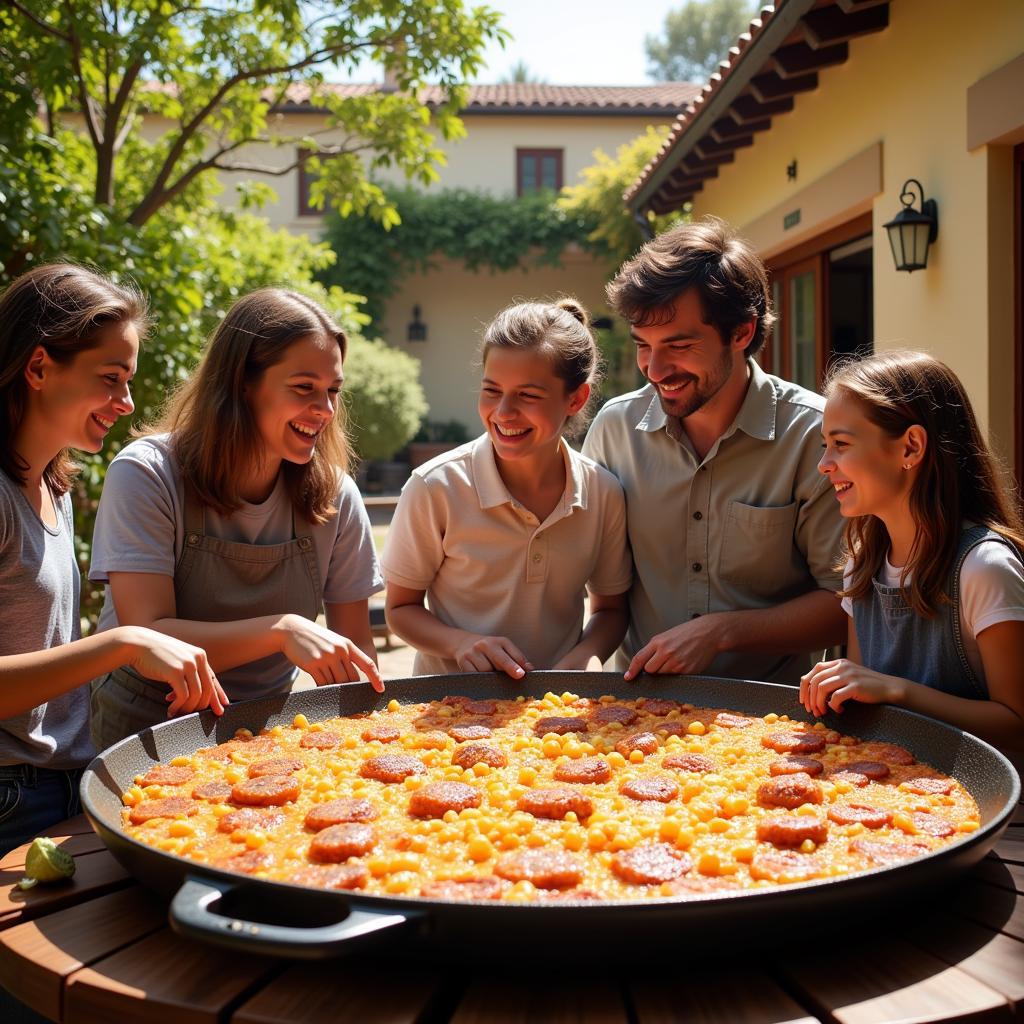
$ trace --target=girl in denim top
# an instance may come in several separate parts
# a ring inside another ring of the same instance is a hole
[[[821,662],[801,680],[801,701],[814,715],[841,709],[846,700],[895,704],[939,718],[1011,752],[1024,749],[1024,529],[961,383],[948,367],[927,354],[898,351],[839,366],[827,382],[823,430],[825,452],[818,467],[831,480],[844,517],[849,555],[842,598],[850,620],[847,658]]]

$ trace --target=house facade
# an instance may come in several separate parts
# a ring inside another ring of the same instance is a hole
[[[694,216],[717,215],[732,223],[757,246],[769,266],[780,323],[762,358],[768,367],[809,387],[817,387],[830,360],[843,353],[900,348],[925,349],[948,363],[964,381],[995,446],[1024,480],[1024,345],[1022,324],[1024,143],[1024,5],[1017,0],[990,0],[968,5],[930,0],[779,0],[740,40],[690,109],[678,118],[668,141],[625,197],[632,209],[668,212],[691,202]],[[919,188],[937,206],[937,231],[923,270],[897,271],[885,226],[908,203],[920,210]]]
[[[541,187],[556,189],[580,181],[580,171],[593,163],[596,148],[613,155],[617,147],[644,133],[648,125],[669,124],[699,91],[699,86],[683,83],[628,87],[584,87],[517,84],[472,87],[461,115],[467,134],[458,141],[441,143],[447,160],[433,189],[456,188],[479,190],[498,196],[512,196]],[[434,269],[405,278],[377,328],[386,342],[419,358],[432,421],[461,421],[471,434],[477,430],[476,400],[478,375],[473,365],[481,330],[504,305],[518,299],[575,294],[596,316],[604,313],[604,286],[611,268],[588,253],[572,247],[557,267],[535,267],[503,273],[471,272],[457,262],[439,258]],[[300,170],[281,177],[265,176],[278,198],[261,211],[274,226],[316,237],[322,232],[323,213],[308,206],[308,184]],[[326,146],[337,140],[326,127],[325,115],[294,91],[290,103],[278,108],[273,130],[287,136],[316,135]],[[283,168],[295,160],[295,153],[270,145],[246,147],[244,163]],[[233,174],[221,173],[224,203],[234,202]],[[260,180],[260,175],[245,173],[246,180]],[[338,85],[339,90],[372,88]],[[409,330],[414,321],[425,330]]]

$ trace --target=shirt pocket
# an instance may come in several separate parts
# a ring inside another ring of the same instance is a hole
[[[793,536],[797,513],[797,502],[785,506],[764,508],[749,505],[733,500],[729,504],[722,536],[722,546],[720,556],[720,576],[728,583],[753,589],[756,593],[768,596],[783,590],[792,583],[793,569]]]

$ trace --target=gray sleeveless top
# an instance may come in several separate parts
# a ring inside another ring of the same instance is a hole
[[[1012,546],[1005,538],[983,526],[972,526],[962,531],[945,592],[950,598],[931,619],[920,616],[907,604],[904,588],[886,586],[873,579],[873,593],[853,602],[855,628],[863,663],[867,667],[880,673],[902,677],[952,695],[975,699],[989,699],[988,688],[970,666],[963,643],[959,615],[961,570],[968,553],[983,541],[993,540]]]

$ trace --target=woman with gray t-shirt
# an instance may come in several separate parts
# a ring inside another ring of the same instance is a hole
[[[187,700],[221,714],[226,699],[201,649],[145,628],[127,627],[80,639],[80,574],[76,563],[69,489],[76,469],[69,448],[98,453],[113,422],[133,409],[128,382],[134,372],[146,313],[143,295],[69,263],[38,267],[12,283],[0,299],[0,522],[0,726],[0,854],[23,843],[48,826],[79,811],[77,783],[82,768],[94,754],[87,727],[88,698],[85,684],[97,675],[127,663],[171,688],[174,712]]]
[[[346,474],[350,451],[338,407],[347,337],[320,306],[299,294],[281,289],[263,289],[238,300],[219,325],[196,372],[172,398],[155,430],[125,447],[109,467],[96,521],[90,579],[108,584],[100,629],[126,623],[146,625],[204,647],[232,701],[287,692],[301,667],[320,685],[358,680],[361,672],[382,691],[368,615],[368,598],[382,586],[368,519],[354,484]],[[165,717],[164,693],[140,672],[127,666],[97,681],[92,696],[92,737],[100,748]],[[315,622],[323,608],[327,627]]]

